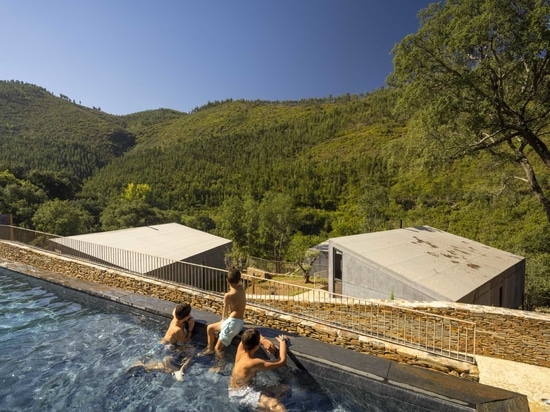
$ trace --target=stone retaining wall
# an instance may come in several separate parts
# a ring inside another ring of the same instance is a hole
[[[410,308],[475,322],[477,327],[476,354],[489,356],[541,366],[550,367],[550,316],[531,312],[445,302],[430,302],[383,301],[384,304]],[[39,269],[111,286],[173,302],[186,301],[199,310],[221,314],[223,303],[219,296],[190,290],[113,271],[96,266],[74,261],[58,255],[32,249],[22,245],[0,242],[0,258],[13,262],[18,262]],[[428,368],[473,380],[479,380],[479,373],[475,365],[449,360],[445,358],[432,356],[416,351],[312,322],[290,316],[249,307],[246,321],[252,324],[264,325],[290,333],[308,337],[357,351],[371,354],[400,362]]]
[[[498,358],[550,368],[550,315],[541,313],[476,305],[447,302],[399,302],[400,306],[464,320],[475,322],[476,326],[476,354]]]

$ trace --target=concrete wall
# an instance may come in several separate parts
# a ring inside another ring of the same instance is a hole
[[[310,275],[312,276],[316,273],[324,273],[325,278],[328,274],[328,267],[329,263],[328,252],[326,251],[320,251],[318,256],[314,262],[310,270]]]
[[[523,301],[523,297],[525,278],[525,258],[499,275],[462,298],[457,302],[498,307],[513,308],[521,308]]]
[[[226,272],[201,265],[192,265],[182,262],[174,262],[174,263],[164,266],[149,272],[146,275],[156,279],[172,282],[186,284],[190,286],[214,292],[225,292],[227,289]]]
[[[232,247],[232,243],[228,244],[222,245],[203,252],[183,260],[185,262],[203,265],[224,270],[227,270],[226,257],[227,253],[231,252]]]
[[[400,299],[417,301],[433,300],[434,298],[420,289],[421,285],[413,285],[403,282],[398,275],[394,274],[382,267],[372,264],[366,264],[362,261],[356,259],[348,254],[344,254],[343,258],[343,262],[345,270],[342,281],[342,289],[344,295],[359,297],[353,294],[357,292],[363,291],[364,297],[374,299]],[[362,289],[362,281],[366,277],[368,286],[369,290]]]

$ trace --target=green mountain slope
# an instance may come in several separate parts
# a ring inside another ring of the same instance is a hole
[[[85,186],[86,191],[116,194],[129,182],[146,183],[152,187],[155,205],[161,208],[172,208],[183,210],[194,207],[217,207],[228,196],[249,194],[259,199],[265,191],[281,191],[290,193],[298,205],[329,209],[333,209],[352,194],[348,185],[355,186],[365,179],[385,179],[382,162],[378,159],[384,143],[394,138],[388,131],[389,126],[398,129],[379,105],[374,109],[368,97],[337,101],[319,100],[296,103],[280,103],[237,101],[229,101],[162,123],[156,124],[137,133],[139,144],[121,159],[105,168]]]
[[[232,219],[227,205],[247,204],[261,209],[267,201],[291,203],[296,213],[290,236],[301,235],[319,239],[404,226],[427,225],[532,258],[528,262],[528,279],[531,296],[543,296],[550,287],[546,273],[550,258],[548,230],[542,210],[522,180],[514,177],[523,175],[514,162],[507,164],[486,154],[445,163],[433,158],[432,142],[409,134],[406,113],[398,117],[393,111],[397,99],[393,91],[382,89],[367,95],[285,102],[229,100],[211,103],[188,114],[166,109],[147,111],[124,116],[113,116],[52,95],[42,88],[18,82],[0,82],[0,172],[6,168],[36,183],[48,178],[59,184],[57,175],[28,174],[32,170],[69,172],[79,177],[83,189],[73,199],[76,204],[60,205],[77,214],[88,213],[94,225],[81,230],[108,230],[121,223],[132,225],[175,221],[229,237],[235,228],[227,228],[228,221],[243,219],[243,210]],[[31,228],[33,213],[45,195],[35,195],[36,191],[8,188],[14,178],[5,175],[5,189],[0,181],[0,208],[25,211],[19,216]],[[265,238],[261,250],[254,256],[270,258],[272,240]],[[56,221],[57,213],[42,210],[43,221]],[[550,178],[542,169],[538,174],[546,183]],[[56,187],[44,184],[50,197]],[[26,208],[18,207],[24,192]],[[254,237],[262,233],[255,227]]]
[[[79,105],[65,97],[56,97],[41,87],[16,81],[0,81],[0,169],[20,170],[26,172],[33,169],[69,172],[82,179],[91,176],[95,170],[100,169],[113,159],[121,155],[135,145],[135,138],[132,133],[125,129],[123,121],[118,117],[106,114],[97,109],[92,109]]]
[[[185,115],[185,113],[180,112],[170,109],[157,109],[155,110],[149,110],[121,116],[124,125],[127,130],[133,133],[138,133],[143,129],[175,119]]]
[[[406,120],[390,114],[396,98],[388,90],[381,90],[366,96],[348,96],[335,99],[319,99],[296,102],[227,101],[209,105],[188,115],[178,116],[136,131],[139,143],[130,151],[98,172],[83,188],[83,197],[99,196],[99,203],[105,205],[116,199],[129,183],[150,185],[149,204],[161,210],[171,210],[186,214],[207,213],[216,218],[217,210],[228,197],[236,196],[242,199],[248,196],[260,201],[266,192],[281,192],[290,196],[298,210],[325,216],[312,235],[322,231],[335,235],[381,230],[399,225],[427,224],[500,247],[511,246],[493,227],[512,233],[509,242],[522,234],[503,217],[514,212],[516,218],[529,219],[529,226],[541,218],[539,209],[529,193],[522,191],[520,182],[509,182],[502,192],[503,182],[517,171],[515,164],[503,165],[484,155],[433,168],[430,153],[424,142],[413,139],[407,135]]]

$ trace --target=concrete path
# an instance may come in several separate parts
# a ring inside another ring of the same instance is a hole
[[[550,401],[550,368],[540,367],[532,365],[483,356],[476,355],[479,371],[480,383],[519,393],[525,394],[528,398],[531,412],[550,412],[550,403],[546,404],[541,399],[547,399]]]

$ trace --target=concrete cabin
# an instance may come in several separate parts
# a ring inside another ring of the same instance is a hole
[[[525,258],[461,237],[427,226],[421,226],[348,236],[329,239],[328,258],[329,291],[353,297],[367,299],[400,299],[412,301],[447,301],[517,309],[522,306],[525,282]]]
[[[165,224],[133,228],[52,239],[53,249],[65,254],[81,257],[91,261],[139,274],[167,280],[177,279],[202,288],[204,281],[208,276],[202,267],[214,268],[227,270],[225,257],[232,247],[232,241],[224,238],[220,237],[176,223]],[[191,263],[195,265],[183,265],[179,262]],[[224,279],[220,285],[226,285]]]

